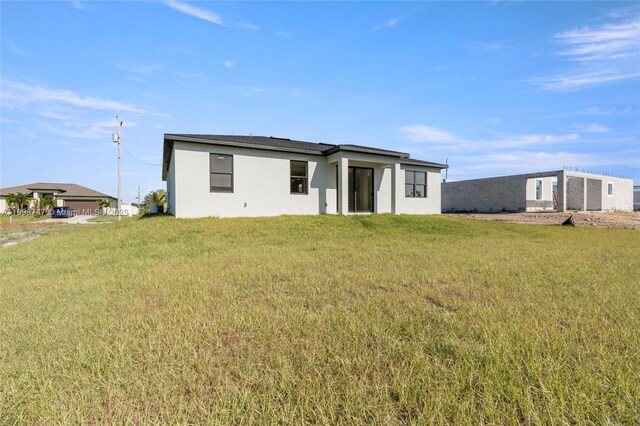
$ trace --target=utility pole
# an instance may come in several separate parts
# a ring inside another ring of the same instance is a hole
[[[448,179],[448,167],[445,170],[445,183]],[[448,166],[448,158],[447,156],[445,163]]]
[[[118,183],[117,186],[117,198],[118,196],[117,205],[117,220],[121,222],[121,205],[122,201],[121,194],[121,156],[120,141],[121,143],[120,134],[120,130],[123,122],[119,120],[118,116],[116,116],[117,124],[117,132],[113,136],[113,142],[117,144],[117,159],[118,163],[117,178]]]
[[[140,191],[140,187],[138,184],[138,194],[137,198],[138,202],[138,214],[140,214],[141,210],[141,202]]]

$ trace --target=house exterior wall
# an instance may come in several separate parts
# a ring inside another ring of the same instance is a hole
[[[549,177],[540,177],[527,179],[526,186],[526,211],[541,211],[552,210],[554,209],[553,194],[553,183],[557,181],[557,177],[553,176]],[[536,181],[538,180],[542,181],[542,195],[540,200],[536,199]]]
[[[171,157],[167,174],[167,210],[169,214],[175,215],[176,198],[175,187],[175,159],[173,154]],[[175,147],[174,150],[175,153]]]
[[[443,182],[442,187],[442,208],[444,212],[453,211],[477,211],[481,212],[514,211],[536,211],[553,209],[553,182],[557,181],[557,209],[561,211],[565,209],[583,210],[587,208],[593,210],[633,210],[633,181],[629,179],[611,177],[595,174],[564,170],[555,171],[452,182]],[[542,200],[535,200],[535,182],[538,178],[543,181],[543,191]],[[607,193],[607,183],[614,183],[614,192],[610,197]],[[597,190],[601,184],[601,191]]]
[[[1,213],[5,212],[8,208],[7,202],[5,197],[0,197],[0,213]]]
[[[286,215],[338,214],[337,183],[338,164],[344,157],[348,157],[348,166],[367,167],[374,169],[374,212],[379,213],[394,213],[419,214],[440,214],[440,170],[436,168],[404,165],[400,167],[398,158],[355,153],[326,156],[298,153],[287,153],[253,149],[175,141],[166,177],[169,207],[169,212],[178,218],[190,218],[210,216],[225,217],[247,217]],[[210,192],[210,168],[209,157],[211,153],[233,155],[233,193]],[[404,198],[404,170],[427,171],[427,198]],[[308,161],[308,194],[290,194],[290,160]],[[393,201],[394,188],[393,169],[397,165],[399,171],[397,184],[400,189],[395,207]]]
[[[437,214],[441,213],[441,197],[440,170],[421,166],[411,165],[402,165],[399,177],[400,183],[398,202],[398,209],[396,213],[403,214]],[[427,172],[427,193],[425,198],[417,198],[405,197],[405,170],[422,171]]]
[[[335,166],[330,167],[322,156],[291,153],[284,154],[270,151],[178,142],[174,142],[173,157],[175,163],[173,176],[175,205],[174,215],[179,218],[190,218],[210,216],[225,217],[247,217],[270,216],[285,214],[305,214],[309,215],[336,212]],[[210,192],[210,172],[209,153],[233,155],[233,193]],[[308,194],[290,194],[290,160],[308,161]]]
[[[442,212],[459,211],[497,212],[502,211],[526,211],[527,177],[523,175],[490,178],[442,183]]]
[[[633,211],[633,181],[629,179],[610,177],[606,176],[602,178],[602,210],[607,211],[618,210],[629,211]],[[607,190],[608,183],[613,183],[613,195],[609,197]]]
[[[598,179],[587,179],[587,211],[598,211],[602,210],[602,199],[603,181]],[[606,182],[603,184],[606,185]]]
[[[567,203],[566,205],[568,210],[583,210],[584,194],[584,178],[580,177],[569,176],[567,179]]]

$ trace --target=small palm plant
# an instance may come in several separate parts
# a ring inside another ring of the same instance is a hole
[[[40,204],[41,204],[41,208],[42,208],[48,211],[52,209],[52,208],[56,206],[56,201],[53,197],[49,197],[45,196],[46,197],[42,197]]]
[[[163,206],[163,208],[166,204],[166,193],[163,191],[154,191],[152,194],[152,202],[158,205],[159,206]]]
[[[111,202],[108,200],[104,199],[97,202],[97,206],[100,210],[102,214],[106,214],[108,210],[111,206]]]
[[[14,212],[21,209],[27,209],[32,199],[27,194],[21,193],[11,193],[7,195],[6,199],[9,206]]]

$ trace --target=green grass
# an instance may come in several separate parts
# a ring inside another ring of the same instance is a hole
[[[640,235],[637,231],[518,225],[453,218],[381,215],[346,217],[337,216],[183,220],[157,216],[101,226],[80,226],[0,250],[0,424],[41,423],[340,424],[636,424],[640,423]]]
[[[10,216],[4,213],[0,214],[0,224],[10,224],[10,220],[12,224],[30,223],[31,222],[38,221],[52,218],[48,215],[43,215],[39,216],[31,215],[12,215]]]
[[[111,215],[99,215],[88,219],[88,222],[105,223],[110,223],[117,222],[117,216]],[[140,216],[121,216],[121,221],[129,221],[136,220],[140,218]]]

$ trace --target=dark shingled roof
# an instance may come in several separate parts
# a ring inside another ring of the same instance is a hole
[[[426,166],[438,168],[447,168],[447,165],[417,160],[410,160],[409,154],[401,152],[349,144],[338,145],[303,141],[269,136],[217,135],[195,134],[164,134],[162,177],[165,181],[174,141],[180,141],[207,144],[286,152],[292,152],[326,156],[339,151],[346,151],[394,157],[402,159],[402,164],[409,164]]]
[[[294,149],[307,152],[321,154],[323,151],[335,146],[335,145],[294,140],[283,138],[260,136],[224,135],[181,134],[165,134],[165,139],[175,138],[181,140],[188,138],[199,139],[199,140],[215,142],[231,142],[238,145],[255,145],[270,148],[274,147]]]
[[[63,198],[72,197],[78,197],[102,199],[106,198],[115,199],[115,197],[105,194],[77,184],[61,183],[35,183],[24,185],[4,188],[0,189],[0,196],[5,196],[12,193],[22,193],[27,194],[40,191],[54,192],[58,193],[57,197]]]

